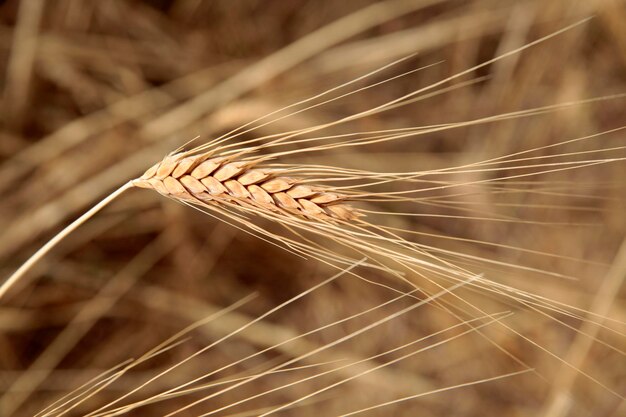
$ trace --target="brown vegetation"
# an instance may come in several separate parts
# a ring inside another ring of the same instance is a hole
[[[625,117],[626,9],[621,1],[474,0],[238,1],[10,0],[0,5],[3,84],[0,148],[0,278],[8,277],[57,232],[117,188],[116,198],[61,242],[0,296],[0,415],[31,416],[48,407],[48,415],[93,415],[317,415],[472,416],[616,416],[624,414],[625,381],[626,171]],[[168,198],[123,184],[155,189]]]

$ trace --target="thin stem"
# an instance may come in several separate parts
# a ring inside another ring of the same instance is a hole
[[[38,250],[11,275],[0,286],[0,299],[4,296],[7,291],[29,270],[46,254],[67,236],[125,191],[133,186],[131,182],[128,182],[109,195],[62,230]]]

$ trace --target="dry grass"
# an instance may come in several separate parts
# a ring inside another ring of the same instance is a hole
[[[57,5],[27,0],[6,2],[0,9],[5,62],[0,177],[0,251],[4,276],[13,276],[0,290],[0,415],[43,415],[540,415],[547,416],[621,415],[624,411],[624,281],[626,266],[624,99],[626,52],[625,12],[620,2],[454,1],[321,2],[61,1]],[[158,198],[131,185],[153,189],[175,200]],[[42,245],[47,256],[24,261]],[[51,236],[77,216],[61,235]],[[199,146],[183,143],[196,135]]]

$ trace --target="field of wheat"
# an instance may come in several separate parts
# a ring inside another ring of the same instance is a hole
[[[606,417],[626,415],[626,89],[626,3],[616,0],[447,0],[58,0],[8,0],[0,3],[1,54],[0,197],[0,416],[481,416]]]

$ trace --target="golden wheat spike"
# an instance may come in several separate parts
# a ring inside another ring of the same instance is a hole
[[[150,168],[139,178],[130,182],[135,186],[154,190],[166,196],[188,202],[203,204],[220,204],[233,203],[242,207],[267,210],[287,216],[298,216],[313,220],[338,220],[351,221],[361,216],[357,209],[346,203],[348,196],[335,193],[324,187],[301,184],[298,178],[281,175],[285,172],[255,166],[260,161],[250,160],[238,160],[232,157],[214,156],[209,153],[188,156],[185,152],[168,156]]]

